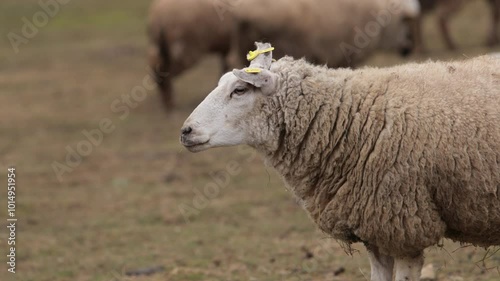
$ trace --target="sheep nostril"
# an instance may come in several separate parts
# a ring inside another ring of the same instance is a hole
[[[183,135],[187,135],[191,133],[192,132],[192,128],[189,126],[187,127],[185,127],[181,129],[181,134]]]

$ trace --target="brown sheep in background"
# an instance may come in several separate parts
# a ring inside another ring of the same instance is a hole
[[[161,96],[164,104],[167,109],[173,108],[174,103],[172,91],[172,79],[193,66],[202,58],[210,53],[220,55],[224,72],[228,69],[226,62],[226,57],[229,52],[230,32],[232,21],[230,13],[220,14],[213,0],[156,0],[151,7],[148,25],[148,33],[150,40],[149,63],[155,74]]]
[[[451,50],[456,49],[456,45],[451,37],[448,23],[451,17],[459,11],[468,0],[419,0],[421,5],[422,13],[414,22],[414,32],[415,52],[423,52],[425,49],[422,37],[422,19],[425,14],[435,10],[437,15],[439,28],[447,48]],[[487,0],[490,4],[492,15],[492,20],[487,41],[487,46],[492,46],[499,43],[500,7],[500,0]]]
[[[412,48],[408,38],[409,30],[407,25],[402,25],[399,9],[414,16],[419,13],[418,0],[365,0],[361,1],[341,0],[330,1],[320,0],[298,0],[294,1],[282,0],[267,1],[227,0],[156,0],[151,7],[149,23],[149,37],[151,42],[150,55],[150,65],[155,71],[157,82],[165,107],[170,110],[173,106],[172,79],[197,63],[201,58],[210,53],[215,53],[221,56],[224,71],[230,66],[241,66],[243,62],[241,58],[252,48],[254,40],[270,39],[282,52],[277,55],[305,56],[312,61],[334,67],[353,65],[370,55],[375,49],[386,45],[390,48],[401,47],[407,51]],[[240,28],[245,21],[245,28],[259,31],[251,35]],[[240,24],[235,24],[237,17],[241,17]],[[376,31],[372,37],[369,28]],[[355,44],[358,39],[364,44]],[[346,48],[344,54],[339,47]],[[265,28],[266,32],[260,32],[261,28]],[[227,56],[232,49],[231,56]],[[389,6],[391,2],[395,7]],[[244,41],[239,44],[238,40]]]
[[[416,17],[420,12],[419,3],[415,0],[318,0],[295,0],[293,5],[288,4],[288,0],[276,0],[270,2],[266,0],[255,0],[251,1],[242,1],[240,7],[236,12],[237,28],[236,35],[232,37],[234,56],[238,56],[244,51],[252,48],[254,41],[270,41],[276,48],[275,55],[278,59],[284,55],[299,57],[304,57],[309,61],[319,64],[326,64],[330,67],[337,67],[354,66],[365,59],[377,49],[397,50],[403,54],[408,54],[413,48],[410,36],[410,27],[405,21]]]

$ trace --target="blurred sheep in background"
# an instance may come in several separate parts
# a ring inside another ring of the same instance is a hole
[[[174,103],[172,93],[172,84],[171,79],[179,75],[184,71],[194,66],[197,62],[208,54],[218,54],[221,58],[224,73],[228,68],[225,58],[229,52],[229,46],[232,23],[232,17],[228,12],[223,19],[216,13],[213,0],[155,0],[151,6],[148,25],[148,35],[150,39],[149,61],[150,67],[154,70],[159,90],[164,104],[167,109],[173,108]]]
[[[269,41],[275,48],[274,54],[279,58],[286,54],[296,58],[305,57],[308,61],[318,64],[325,64],[331,67],[347,67],[354,66],[366,59],[377,49],[389,50],[406,55],[412,52],[413,46],[410,36],[410,30],[407,20],[414,19],[420,14],[419,2],[415,0],[362,0],[358,1],[344,0],[318,0],[314,1],[306,0],[293,1],[294,5],[288,5],[286,0],[273,1],[259,0],[249,2],[243,1],[241,6],[245,8],[236,10],[237,30],[236,35],[232,37],[233,43],[232,51],[236,52],[236,56],[252,48],[254,41]]]
[[[467,2],[471,2],[471,0],[419,0],[421,5],[422,13],[415,21],[413,25],[413,32],[416,52],[425,52],[425,48],[423,40],[422,27],[422,18],[427,14],[435,10],[436,12],[438,22],[437,23],[444,41],[448,49],[452,50],[456,49],[456,45],[451,37],[449,29],[449,21]],[[500,7],[500,0],[486,0],[490,5],[492,19],[487,40],[487,46],[493,46],[499,43]]]
[[[417,0],[362,0],[358,1],[344,0],[307,0],[287,1],[283,0],[267,1],[259,0],[247,1],[243,0],[223,1],[224,5],[218,6],[217,1],[209,0],[156,0],[151,7],[148,30],[150,41],[150,66],[154,70],[162,100],[167,110],[174,106],[171,79],[195,65],[201,58],[210,53],[221,55],[222,71],[227,71],[229,67],[241,66],[245,55],[253,46],[254,41],[265,40],[277,47],[275,53],[278,58],[286,54],[296,57],[305,57],[316,64],[326,64],[330,67],[353,66],[367,58],[374,50],[382,48],[407,54],[412,50],[410,28],[406,20],[416,18],[421,11]]]

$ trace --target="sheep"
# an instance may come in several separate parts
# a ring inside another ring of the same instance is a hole
[[[438,25],[442,36],[448,49],[452,50],[456,49],[456,45],[450,36],[448,20],[461,9],[467,0],[419,0],[421,5],[422,12],[420,16],[414,19],[413,24],[413,39],[415,46],[415,52],[420,53],[425,51],[422,36],[422,17],[427,13],[436,10],[438,21]],[[499,43],[500,9],[500,0],[487,0],[490,4],[492,16],[492,19],[487,41],[487,46],[493,46]]]
[[[415,63],[387,68],[331,69],[288,57],[273,62],[270,44],[257,43],[257,55],[248,68],[234,70],[222,76],[218,85],[192,113],[182,126],[180,141],[190,152],[199,152],[211,148],[244,144],[255,148],[283,178],[289,191],[294,194],[317,226],[330,236],[346,243],[362,242],[368,250],[373,281],[392,281],[394,271],[396,281],[418,281],[423,261],[423,249],[438,243],[444,237],[458,241],[486,247],[500,244],[500,114],[500,58],[485,56],[462,61]]]
[[[173,108],[174,103],[171,79],[193,66],[202,58],[209,53],[217,54],[221,57],[223,72],[228,70],[227,61],[230,45],[231,26],[233,19],[230,13],[224,13],[214,0],[185,0],[181,1],[169,0],[155,0],[151,6],[148,23],[148,36],[150,40],[149,64],[155,74],[162,101],[167,109]]]
[[[255,36],[272,38],[281,49],[297,56],[304,56],[318,63],[326,63],[332,67],[347,65],[354,65],[364,59],[378,46],[389,48],[399,47],[404,52],[408,53],[412,47],[408,39],[409,28],[401,23],[401,15],[414,17],[419,13],[418,0],[365,0],[360,6],[359,1],[341,0],[330,1],[322,0],[301,0],[291,2],[287,0],[264,1],[224,0],[156,0],[151,7],[148,25],[148,36],[150,40],[149,63],[154,72],[164,105],[169,110],[173,108],[174,100],[171,80],[194,65],[204,56],[209,53],[219,54],[224,72],[231,66],[243,65],[239,57],[247,51],[246,42],[253,44],[253,40],[248,40],[247,28],[258,30],[263,26],[270,32],[269,26],[274,26],[273,32],[261,33]],[[250,16],[257,16],[256,22],[252,22]],[[338,51],[329,55],[334,47]],[[332,18],[332,13],[338,14]]]
[[[309,61],[319,64],[326,64],[330,67],[354,66],[364,60],[378,48],[392,50],[397,49],[403,54],[410,54],[412,47],[410,27],[405,20],[417,17],[420,12],[418,0],[362,0],[358,1],[346,0],[296,0],[292,6],[288,0],[255,0],[251,1],[241,1],[235,12],[236,27],[232,37],[231,58],[235,61],[234,57],[246,52],[253,47],[253,43],[258,40],[267,39],[278,49],[275,54],[278,58],[285,54],[297,57],[304,57]]]

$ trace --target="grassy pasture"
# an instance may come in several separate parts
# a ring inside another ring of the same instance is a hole
[[[304,212],[298,207],[279,179],[251,150],[244,148],[217,149],[198,154],[190,154],[178,144],[178,129],[190,112],[216,84],[219,74],[205,70],[217,67],[217,60],[209,57],[197,67],[176,80],[178,108],[167,117],[154,90],[148,90],[143,101],[128,107],[129,113],[113,111],[113,104],[126,105],[124,98],[147,79],[145,21],[150,2],[134,0],[73,0],[60,7],[60,11],[15,53],[7,38],[9,32],[20,33],[24,17],[29,19],[40,10],[36,0],[1,0],[0,5],[0,178],[4,187],[7,166],[16,165],[18,178],[17,211],[17,274],[7,273],[6,256],[8,233],[3,229],[0,233],[0,280],[40,281],[189,280],[369,280],[369,264],[360,244],[352,256],[346,255],[340,245],[316,231]],[[425,23],[425,38],[430,51],[427,57],[412,57],[408,60],[424,60],[428,58],[450,59],[490,52],[481,46],[485,39],[489,15],[485,3],[478,1],[471,4],[452,21],[452,31],[461,50],[449,52],[444,49],[431,16]],[[435,264],[441,281],[456,275],[468,280],[500,280],[500,254],[481,262],[487,251],[445,241],[443,246],[428,249],[426,262]],[[52,168],[54,161],[64,163],[68,153],[86,139],[83,131],[91,132],[99,127],[103,119],[109,120],[114,131],[103,135],[102,144],[93,147],[91,153],[58,180]],[[192,205],[199,192],[215,181],[212,176],[227,172],[229,164],[238,169],[228,184],[186,222],[178,207]],[[378,53],[365,64],[382,66],[405,62],[396,56]],[[133,277],[124,275],[127,271],[161,265],[165,270],[152,276]],[[0,218],[6,222],[6,187],[0,190]],[[334,272],[342,267],[346,271],[336,276]]]

